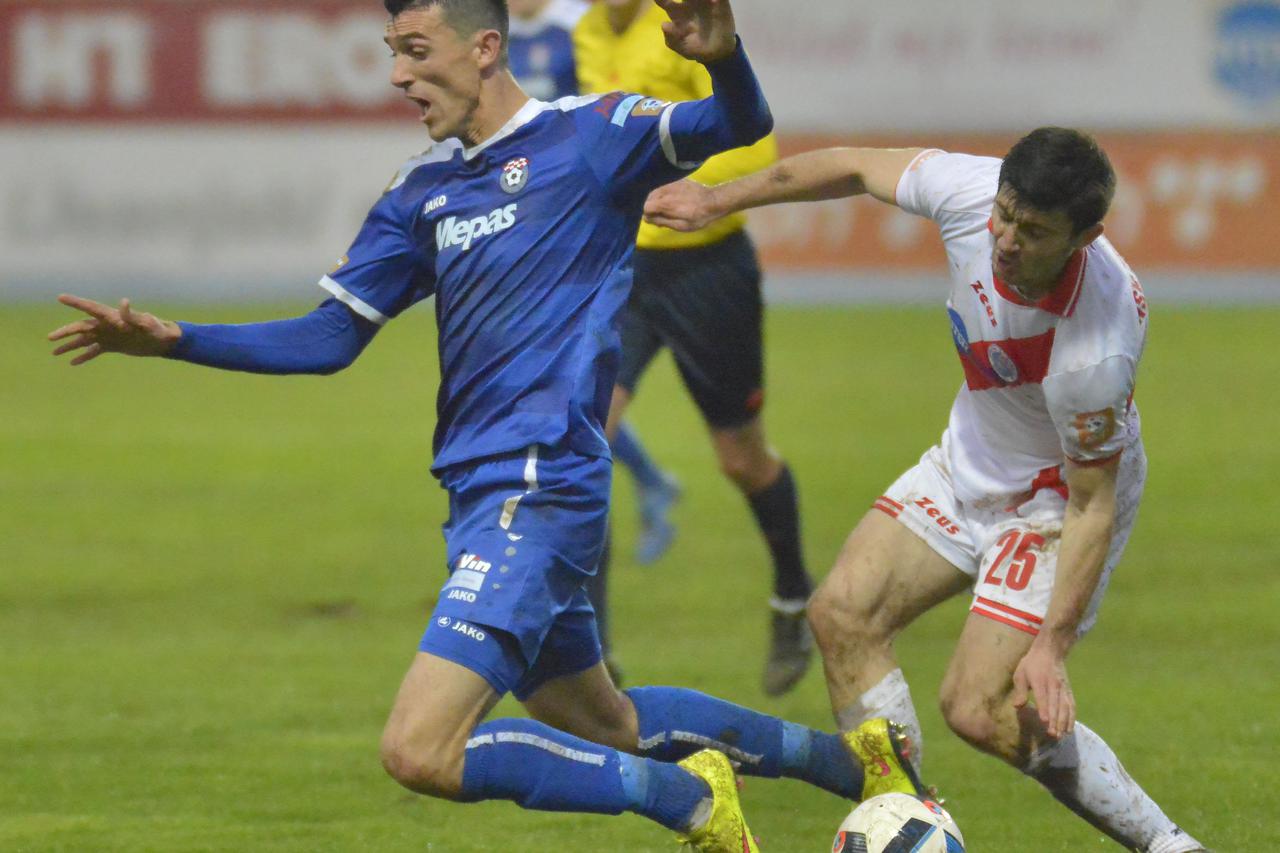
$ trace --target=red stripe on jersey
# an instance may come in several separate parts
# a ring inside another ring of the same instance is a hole
[[[899,511],[883,504],[877,501],[877,502],[873,504],[873,508],[881,511],[893,518],[898,519]]]
[[[981,596],[977,596],[977,603],[987,607],[991,607],[1009,614],[1036,624],[1041,624],[1044,619],[1004,604]]]
[[[1015,338],[996,341],[976,341],[971,343],[967,355],[960,355],[968,388],[973,391],[997,388],[1015,387],[1027,383],[1040,384],[1047,372],[1056,330],[1050,329],[1042,334],[1026,338]],[[1000,360],[1001,370],[992,361],[992,347],[998,347],[1003,356]],[[1010,379],[1007,365],[1011,362],[1016,369],[1016,375]]]
[[[1034,636],[1038,636],[1039,630],[1021,623],[1006,618],[995,613],[989,612],[981,609],[976,605],[971,608],[971,612],[975,614],[1009,626],[1023,632]]]
[[[904,505],[882,494],[877,500],[886,503],[899,510],[903,510]]]
[[[1032,307],[1065,317],[1070,316],[1078,301],[1082,286],[1087,265],[1087,253],[1082,249],[1071,256],[1058,281],[1050,292],[1036,301],[1028,301],[996,276],[993,269],[993,283],[997,293],[1006,300],[1025,307]]]

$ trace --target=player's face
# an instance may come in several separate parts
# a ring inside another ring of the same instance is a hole
[[[392,84],[405,92],[406,97],[419,106],[422,118],[432,138],[438,141],[458,136],[467,142],[477,142],[468,137],[467,130],[479,102],[481,87],[480,57],[476,37],[461,37],[446,21],[441,6],[406,9],[388,23],[385,39],[393,55]]]
[[[1000,188],[993,207],[991,222],[994,244],[992,254],[992,266],[999,278],[1025,292],[1047,291],[1055,283],[1072,254],[1095,237],[1091,228],[1077,234],[1069,217],[1062,211],[1045,212],[1019,203],[1015,193],[1007,185]]]

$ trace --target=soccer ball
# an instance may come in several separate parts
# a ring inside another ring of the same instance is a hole
[[[902,793],[889,793],[870,798],[857,806],[842,823],[832,846],[832,853],[965,853],[963,837],[957,825],[946,810],[931,800]]]

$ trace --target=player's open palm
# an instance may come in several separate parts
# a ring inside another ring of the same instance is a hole
[[[1013,702],[1016,708],[1023,708],[1033,694],[1041,722],[1045,725],[1048,735],[1055,739],[1065,736],[1073,730],[1075,719],[1075,700],[1068,678],[1064,658],[1043,645],[1034,642],[1015,670],[1013,678],[1014,687]]]
[[[709,63],[727,57],[734,51],[736,44],[736,29],[732,11],[728,0],[654,0],[667,14],[670,20],[662,24],[666,42],[669,48],[684,57],[704,63]]]
[[[182,333],[177,325],[145,312],[133,312],[128,299],[122,299],[117,309],[92,300],[65,294],[58,297],[58,302],[85,313],[87,317],[60,327],[47,335],[50,341],[65,341],[52,352],[55,356],[82,349],[69,363],[74,366],[85,363],[104,353],[112,352],[138,356],[153,356],[162,355],[170,350]]]
[[[714,205],[714,189],[687,179],[662,186],[650,193],[644,206],[644,218],[650,223],[680,231],[695,231],[705,227],[720,216]]]

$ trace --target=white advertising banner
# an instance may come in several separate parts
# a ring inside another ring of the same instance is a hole
[[[128,292],[223,298],[321,295],[310,286],[345,251],[369,206],[398,166],[428,143],[414,111],[389,84],[382,11],[376,0],[0,0],[0,294],[0,299],[31,297],[69,286],[98,296]],[[1123,189],[1109,227],[1127,255],[1145,268],[1258,273],[1271,281],[1280,261],[1280,0],[916,0],[907,4],[872,0],[734,0],[742,32],[773,107],[785,150],[835,144],[930,144],[998,154],[1024,129],[1049,122],[1097,129],[1121,171]],[[760,244],[773,273],[910,273],[936,269],[940,255],[914,225],[857,202],[763,211]]]
[[[1003,131],[1052,124],[1123,129],[1209,127],[1257,128],[1280,126],[1280,2],[1247,0],[927,0],[888,3],[881,0],[782,3],[771,0],[738,0],[740,27],[783,129],[875,132],[904,130]]]

